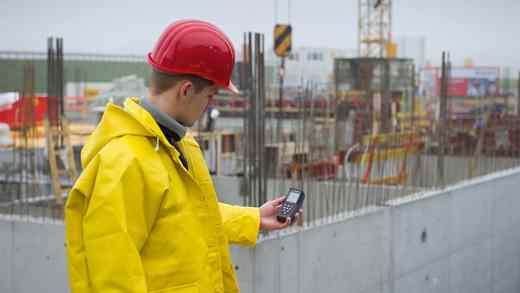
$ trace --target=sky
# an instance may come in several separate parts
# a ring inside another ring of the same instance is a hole
[[[145,55],[150,50],[163,29],[172,21],[188,18],[202,19],[214,23],[227,33],[238,48],[244,32],[251,31],[265,33],[267,49],[272,47],[272,32],[275,22],[290,22],[293,27],[293,47],[319,47],[357,49],[357,0],[292,0],[289,7],[288,0],[281,1],[225,0],[214,1],[210,0],[168,1],[100,0],[79,1],[75,0],[0,0],[0,50],[45,51],[47,36],[63,36],[65,52],[71,52]],[[504,66],[520,69],[520,17],[515,16],[520,10],[520,0],[393,0],[393,36],[423,36],[426,40],[426,59],[435,64],[439,64],[442,50],[449,50],[454,64],[463,64],[464,58],[471,58],[475,65]]]

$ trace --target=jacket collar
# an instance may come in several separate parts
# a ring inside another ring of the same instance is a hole
[[[179,140],[183,138],[187,131],[186,127],[182,125],[182,124],[159,109],[146,98],[144,99],[140,99],[140,105],[151,114],[158,124],[166,128],[178,136]]]

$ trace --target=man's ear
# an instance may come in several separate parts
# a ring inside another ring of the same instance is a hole
[[[188,81],[184,81],[181,83],[180,90],[179,88],[181,97],[186,98],[184,97],[188,98],[192,96],[194,92],[194,86],[192,82]]]

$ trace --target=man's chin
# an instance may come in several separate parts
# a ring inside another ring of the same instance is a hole
[[[190,122],[185,120],[176,119],[176,121],[180,124],[185,127],[189,127],[193,126],[194,122]]]

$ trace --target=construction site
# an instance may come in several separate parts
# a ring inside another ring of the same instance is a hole
[[[235,97],[222,91],[212,99],[205,114],[189,131],[200,145],[220,201],[237,205],[257,207],[295,187],[305,191],[304,216],[287,230],[261,233],[254,248],[231,247],[234,265],[242,292],[356,292],[360,293],[487,292],[520,292],[520,197],[518,191],[520,176],[520,71],[516,74],[499,66],[479,66],[468,60],[463,64],[452,64],[451,52],[436,52],[442,62],[417,64],[417,59],[399,53],[401,48],[394,40],[392,0],[358,0],[358,47],[351,51],[324,52],[298,49],[290,23],[276,23],[272,36],[254,32],[243,32],[241,44],[235,44],[237,56],[232,79],[241,93]],[[102,117],[107,103],[121,104],[128,97],[147,98],[150,71],[144,55],[112,55],[68,53],[66,39],[50,36],[46,41],[47,52],[0,51],[0,249],[0,292],[69,292],[65,249],[64,208],[69,191],[82,172],[81,150]],[[321,68],[300,66],[304,57],[314,61],[327,58],[328,65]],[[302,67],[313,73],[323,70],[323,78],[304,74]]]

